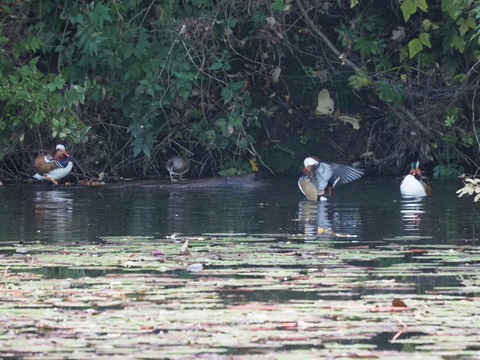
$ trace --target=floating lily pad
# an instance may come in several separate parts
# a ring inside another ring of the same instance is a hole
[[[278,359],[333,358],[374,358],[405,359],[414,351],[417,359],[440,359],[446,356],[468,359],[478,351],[480,304],[480,253],[474,246],[454,247],[411,244],[418,237],[390,239],[390,245],[357,247],[348,242],[335,243],[336,247],[304,241],[300,237],[280,235],[210,234],[193,237],[106,237],[97,245],[61,244],[24,244],[22,252],[16,252],[15,244],[5,244],[2,249],[0,301],[0,356],[4,358],[95,359],[127,358],[143,359],[162,358],[232,358],[265,359],[269,356]],[[407,306],[400,309],[391,305],[394,298],[400,298]],[[187,239],[189,254],[179,251]]]

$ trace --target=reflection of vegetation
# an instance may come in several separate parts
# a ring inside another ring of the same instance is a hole
[[[66,266],[58,267],[60,266],[43,266],[36,269],[32,269],[31,272],[42,275],[43,278],[50,279],[63,279],[67,278],[72,279],[77,279],[87,277],[93,277],[104,276],[107,272],[104,270],[94,270],[78,268],[73,268]]]

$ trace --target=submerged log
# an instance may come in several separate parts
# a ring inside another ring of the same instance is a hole
[[[172,183],[170,180],[142,181],[123,182],[112,185],[112,187],[118,188],[129,187],[145,187],[170,190],[171,189],[176,189],[217,188],[255,188],[270,185],[264,180],[259,178],[254,174],[248,174],[246,175],[240,175],[225,177],[218,177],[198,179],[188,179],[181,181]]]

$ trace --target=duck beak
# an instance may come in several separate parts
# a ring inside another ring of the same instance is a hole
[[[64,153],[63,154],[68,157],[70,156],[66,150],[62,152]]]
[[[310,173],[311,165],[307,166],[306,166],[303,171],[304,176],[305,175],[309,175]]]

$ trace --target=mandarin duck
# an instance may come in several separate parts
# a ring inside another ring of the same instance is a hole
[[[58,144],[53,154],[48,154],[46,155],[42,153],[37,156],[35,160],[35,167],[38,172],[32,176],[39,180],[49,180],[58,186],[58,181],[69,174],[73,167],[73,163],[70,156],[66,150],[64,145]]]
[[[180,180],[183,180],[182,176],[189,171],[190,165],[190,161],[180,156],[173,156],[173,157],[169,159],[166,163],[166,167],[170,175],[171,181],[171,182],[175,182],[179,179],[175,179],[174,176],[179,176]]]
[[[422,174],[421,170],[419,166],[419,161],[415,161],[411,163],[411,169],[409,173],[404,178],[401,183],[400,187],[400,191],[403,196],[412,196],[421,197],[426,196],[431,194],[431,189],[429,185],[424,182],[422,178]]]
[[[350,166],[333,163],[328,163],[320,161],[318,158],[312,156],[306,158],[304,161],[304,167],[303,175],[298,180],[298,185],[302,193],[311,201],[323,200],[322,195],[325,194],[330,194],[333,188],[337,184],[344,184],[358,179],[365,174],[363,171]]]

